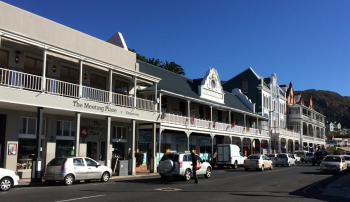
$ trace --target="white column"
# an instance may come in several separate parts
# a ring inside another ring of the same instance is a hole
[[[232,124],[231,117],[231,110],[227,111],[229,112],[229,124]]]
[[[269,144],[268,149],[269,151],[267,152],[271,154],[272,153],[271,148],[271,141],[272,143],[271,139],[268,139],[268,146]]]
[[[46,86],[46,50],[47,52],[46,48],[44,48],[43,55],[43,63],[42,78],[42,90],[44,93]]]
[[[79,141],[80,135],[80,125],[81,113],[78,113],[77,111],[76,116],[76,120],[75,127],[76,125],[75,141],[74,156],[77,157],[79,156],[79,151],[80,139]]]
[[[281,140],[282,139],[278,138],[278,148],[277,153],[281,153]]]
[[[213,118],[212,115],[212,106],[210,106],[211,114],[210,116],[212,117],[210,119],[212,123],[213,120],[211,119]]]
[[[138,77],[134,76],[134,108],[136,108],[137,99],[136,95],[137,91],[137,78]]]
[[[79,76],[79,97],[82,97],[82,86],[83,72],[83,61],[81,60],[78,62],[80,63]]]
[[[288,146],[289,148],[289,141],[290,140],[286,139],[286,152],[287,154],[289,150]]]
[[[151,160],[152,162],[150,164],[151,168],[150,173],[157,173],[157,167],[156,150],[156,123],[154,123],[152,124],[153,128],[152,127],[153,131],[152,146],[152,155]]]
[[[132,144],[131,149],[131,175],[136,175],[136,166],[135,149],[136,132],[136,120],[131,120],[132,127],[132,131],[131,144]]]
[[[162,97],[162,93],[160,93],[159,96],[159,101],[160,99],[159,104],[159,113],[163,112],[161,111],[162,101],[161,103]]]
[[[106,129],[106,152],[105,150],[106,165],[107,167],[111,168],[112,153],[111,136],[111,117],[106,117],[107,126]]]
[[[112,82],[113,84],[112,75],[112,69],[109,69],[109,103],[112,103]]]
[[[213,165],[213,158],[214,152],[213,147],[214,135],[211,135],[212,148],[210,149],[212,149],[211,156],[211,162]]]
[[[157,100],[157,83],[155,83],[155,105],[154,108],[156,112],[157,110],[157,103],[158,105]]]
[[[253,154],[253,143],[254,139],[252,137],[250,142],[251,150],[251,154]],[[254,151],[254,153],[255,153],[255,152]]]
[[[295,140],[293,138],[293,149],[292,150],[294,154],[295,152]]]
[[[190,102],[191,101],[187,100],[188,104],[188,110],[186,111],[188,111],[187,115],[188,113],[187,118],[188,116],[188,121],[190,121],[190,111],[191,113],[190,106]]]
[[[241,143],[241,151],[243,155],[243,142],[244,138],[242,137],[240,137]]]
[[[191,152],[190,149],[190,138],[189,140],[190,136],[190,134],[188,131],[187,134],[186,133],[187,137],[188,144],[187,151]]]

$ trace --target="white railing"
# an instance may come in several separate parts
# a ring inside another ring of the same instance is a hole
[[[290,137],[295,137],[299,138],[300,136],[299,132],[293,131],[286,129],[283,128],[273,127],[272,130],[273,133],[278,133],[283,135],[292,136]]]
[[[53,94],[61,96],[77,98],[79,98],[79,85],[61,81],[47,78],[49,79],[46,79],[46,87],[45,92],[50,93],[48,94]]]
[[[153,101],[139,98],[137,98],[136,103],[136,108],[149,111],[153,111],[155,110],[155,106]]]
[[[134,105],[134,97],[116,93],[112,93],[112,103],[115,105],[125,107],[131,107],[131,109]]]
[[[5,86],[31,90],[36,91],[42,91],[42,77],[38,76],[11,70],[0,68],[0,85],[4,85]]]
[[[107,91],[102,90],[89,87],[85,86],[83,86],[82,89],[82,98],[87,100],[100,102],[104,103],[108,103],[109,101],[109,92]]]

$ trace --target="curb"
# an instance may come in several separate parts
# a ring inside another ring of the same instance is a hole
[[[136,178],[151,177],[155,177],[160,175],[157,173],[150,173],[152,174],[142,175],[134,175],[118,176],[113,176],[109,179],[111,180],[122,179],[131,179]],[[23,182],[19,182],[17,186],[14,187],[20,187],[35,186],[39,186],[46,185],[44,180],[40,183]]]

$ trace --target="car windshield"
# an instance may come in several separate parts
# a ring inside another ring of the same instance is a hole
[[[52,160],[51,160],[49,164],[47,165],[52,166],[61,166],[64,162],[66,159],[67,158],[56,158]]]
[[[168,160],[177,161],[179,160],[179,155],[173,154],[167,154],[163,156],[161,160],[162,161]]]
[[[335,156],[328,156],[322,161],[329,162],[341,162],[341,157]]]
[[[271,154],[269,155],[267,156],[269,157],[275,157],[275,155]]]
[[[252,156],[250,156],[246,159],[260,159],[260,156],[254,156],[256,155]]]
[[[287,155],[283,154],[280,154],[279,153],[278,158],[287,158]]]
[[[321,152],[317,152],[316,151],[315,156],[327,155],[327,152],[326,151],[322,151]]]
[[[310,156],[314,154],[312,153],[307,153],[306,155]]]
[[[350,156],[345,156],[346,161],[350,161]]]

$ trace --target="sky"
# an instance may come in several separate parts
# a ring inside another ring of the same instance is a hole
[[[236,1],[232,0],[203,1],[195,0],[190,1],[180,0],[175,1],[157,0],[129,0],[125,1],[113,0],[106,1],[80,0],[3,0],[5,2],[15,6],[105,41],[118,31],[122,33],[128,47],[147,57],[176,62],[185,69],[186,76],[193,79],[203,78],[209,67],[217,69],[221,80],[227,80],[251,66],[256,73],[265,78],[276,72],[278,85],[293,83],[294,90],[303,90],[310,89],[334,91],[344,96],[350,96],[350,25],[350,1],[298,0],[257,1],[249,0]]]

